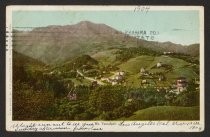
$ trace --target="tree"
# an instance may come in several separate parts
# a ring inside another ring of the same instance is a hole
[[[121,106],[121,105],[124,100],[124,90],[122,88],[115,86],[106,86],[102,87],[99,87],[92,91],[89,98],[89,104],[94,110],[105,111],[112,111],[113,109],[118,107]]]
[[[196,90],[196,86],[193,82],[189,82],[188,85],[187,90],[181,93],[177,96],[175,101],[174,102],[175,105],[184,106],[199,106],[200,93],[199,90]]]

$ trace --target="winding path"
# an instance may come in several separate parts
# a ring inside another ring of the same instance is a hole
[[[77,73],[81,76],[88,80],[93,82],[94,81],[98,81],[96,82],[100,85],[104,85],[106,84],[102,82],[102,81],[94,79],[94,78],[84,76],[84,74],[78,70],[77,69]]]

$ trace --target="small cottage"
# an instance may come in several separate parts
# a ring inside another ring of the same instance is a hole
[[[176,82],[178,83],[176,84],[178,92],[182,92],[182,91],[186,90],[187,85],[188,85],[187,79],[184,77],[178,77]]]
[[[159,76],[159,81],[164,81],[165,79],[166,78],[162,75]]]
[[[143,67],[140,69],[140,73],[143,74],[146,72],[144,68]]]
[[[145,79],[141,81],[141,84],[147,84],[148,83],[146,79]]]
[[[161,67],[162,65],[161,61],[160,63],[159,61],[156,66],[157,66],[157,68]]]
[[[93,81],[91,85],[91,87],[97,87],[98,86],[98,82],[97,81]]]
[[[118,75],[124,76],[125,74],[125,72],[124,71],[120,71],[119,70]]]
[[[77,95],[75,91],[75,88],[71,90],[70,91],[67,96],[67,97],[70,101],[73,100],[77,100]]]

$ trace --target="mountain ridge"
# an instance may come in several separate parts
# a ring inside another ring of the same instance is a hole
[[[34,28],[33,30],[25,32],[21,31],[17,31],[14,35],[14,50],[23,54],[42,61],[47,64],[51,64],[64,61],[69,58],[82,54],[86,54],[91,55],[95,53],[113,48],[126,47],[126,48],[133,47],[139,47],[139,46],[150,49],[155,51],[162,52],[167,51],[181,53],[185,54],[189,54],[193,56],[199,56],[199,44],[195,44],[187,46],[179,45],[181,44],[176,44],[169,42],[162,42],[148,41],[129,36],[125,38],[125,34],[105,24],[101,24],[93,23],[89,21],[82,21],[76,24],[60,26],[58,25],[50,25],[52,26]]]

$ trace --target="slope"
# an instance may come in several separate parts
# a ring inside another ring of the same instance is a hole
[[[122,118],[120,119],[127,120],[199,120],[199,107],[195,106],[196,107],[187,107],[169,106],[158,106],[156,107],[152,107],[145,109],[136,111],[133,115],[127,118]]]
[[[36,28],[31,31],[22,31],[14,30],[14,35],[13,39],[14,49],[19,52],[23,54],[42,61],[48,64],[60,63],[64,61],[69,58],[72,58],[81,54],[85,54],[92,55],[98,52],[104,51],[112,48],[135,47],[143,47],[157,51],[163,52],[164,51],[168,51],[184,53],[194,55],[198,55],[199,51],[199,45],[193,45],[193,48],[189,48],[192,46],[184,46],[175,44],[170,42],[166,43],[154,42],[142,40],[131,36],[125,37],[125,34],[107,25],[103,24],[98,24],[87,21],[83,21],[76,24],[63,26],[51,26]]]

